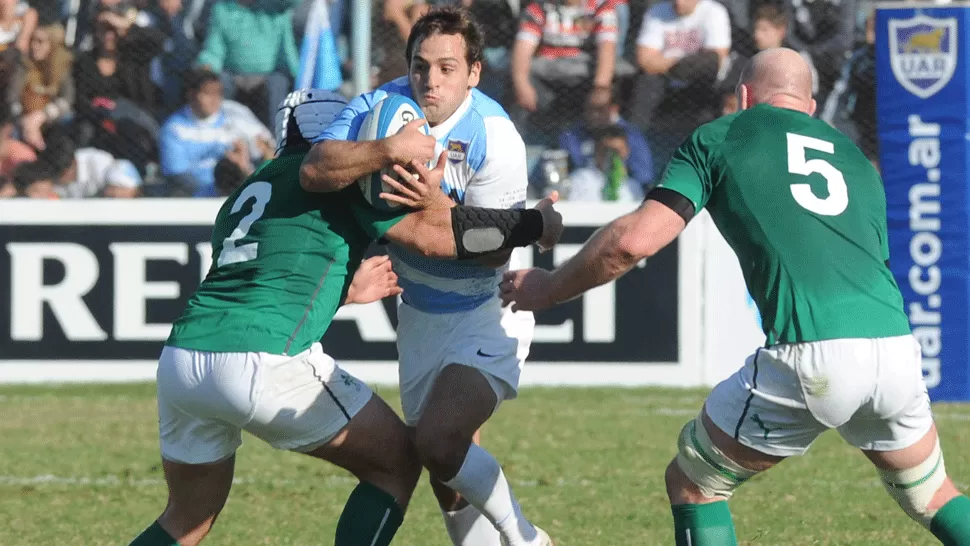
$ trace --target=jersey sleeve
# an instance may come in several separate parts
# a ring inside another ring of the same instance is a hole
[[[695,215],[705,206],[710,198],[713,188],[709,157],[705,146],[701,141],[698,130],[677,149],[669,163],[657,188],[664,188],[677,192],[689,200],[694,206]]]
[[[325,140],[356,140],[361,125],[367,113],[379,102],[389,95],[381,88],[371,92],[360,95],[350,101],[329,126],[314,139],[313,144]]]
[[[481,164],[470,181],[466,190],[463,204],[470,206],[505,209],[524,208],[528,183],[528,175],[525,145],[520,135],[511,121],[503,117],[489,117],[484,120],[485,130],[485,153]]]
[[[410,210],[402,208],[392,211],[384,211],[376,209],[365,200],[357,185],[354,184],[343,191],[347,193],[353,214],[359,226],[371,239],[376,240],[381,238],[395,225],[406,217]]]

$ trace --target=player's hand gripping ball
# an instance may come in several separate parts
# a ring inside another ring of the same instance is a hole
[[[393,94],[377,103],[364,119],[358,134],[357,141],[370,141],[383,139],[397,134],[411,122],[425,117],[419,106],[412,100],[403,95]],[[401,180],[393,168],[386,168],[359,178],[357,182],[365,199],[374,207],[380,210],[393,210],[399,208],[401,204],[389,202],[379,197],[381,193],[392,193],[396,191],[382,180],[384,174],[396,180]],[[428,124],[419,125],[419,129],[425,136],[429,134]]]

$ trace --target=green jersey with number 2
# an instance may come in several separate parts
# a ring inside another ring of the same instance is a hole
[[[339,193],[315,194],[304,191],[299,184],[299,169],[305,154],[291,152],[266,163],[226,200],[217,216],[212,234],[212,265],[206,277],[188,303],[183,315],[175,322],[167,344],[182,348],[215,352],[262,352],[285,355],[297,355],[322,337],[344,299],[351,280],[370,242],[380,237],[405,216],[405,212],[380,212],[368,205],[355,184]]]
[[[760,105],[703,125],[676,151],[659,186],[678,192],[691,201],[697,211],[706,206],[716,226],[737,255],[748,288],[761,313],[768,345],[833,339],[889,337],[910,333],[901,294],[888,266],[889,257],[884,187],[874,167],[851,141],[824,122],[797,111]]]

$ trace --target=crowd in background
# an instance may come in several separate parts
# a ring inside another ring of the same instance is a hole
[[[307,61],[301,50],[309,33],[319,33],[312,20],[323,12],[337,46],[317,52],[331,57],[344,82],[337,90],[350,95],[350,0],[0,0],[0,197],[54,198],[227,195],[276,150],[271,128],[277,104],[295,87]],[[865,0],[458,0],[481,22],[487,38],[481,90],[504,105],[525,139],[529,153],[531,197],[557,188],[568,201],[638,201],[660,175],[674,149],[697,126],[737,109],[734,88],[745,60],[762,49],[785,45],[799,51],[812,67],[819,116],[852,137],[876,166],[874,32],[871,5]],[[374,0],[373,8],[372,87],[406,74],[404,43],[414,21],[430,7],[457,0]]]

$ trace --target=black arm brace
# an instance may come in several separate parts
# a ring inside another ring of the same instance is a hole
[[[534,209],[497,209],[463,206],[456,206],[451,209],[451,217],[458,258],[463,259],[477,257],[492,252],[526,246],[536,242],[542,235],[544,223],[541,212]]]

